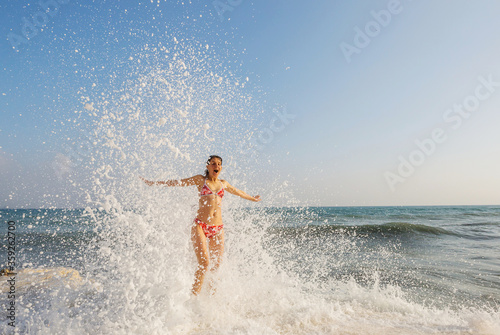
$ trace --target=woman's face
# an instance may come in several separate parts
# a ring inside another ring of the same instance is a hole
[[[209,175],[214,177],[218,177],[221,172],[222,168],[222,163],[220,159],[216,158],[212,158],[207,166],[207,170],[209,171]]]

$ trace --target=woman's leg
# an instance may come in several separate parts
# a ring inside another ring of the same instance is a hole
[[[222,229],[219,234],[213,237],[208,239],[208,242],[210,254],[210,258],[212,263],[212,267],[211,269],[212,273],[215,273],[221,264],[224,250],[224,229]],[[215,290],[213,283],[213,276],[210,285],[212,290]]]
[[[199,224],[193,224],[191,231],[191,238],[198,263],[197,269],[195,273],[195,278],[192,289],[192,293],[196,296],[201,290],[206,272],[209,266],[209,254],[207,248],[206,237],[202,229]]]

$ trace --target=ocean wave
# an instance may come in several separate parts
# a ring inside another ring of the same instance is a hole
[[[462,226],[476,227],[485,226],[500,226],[500,222],[473,222],[469,223],[464,223],[460,225]]]
[[[366,235],[392,235],[415,234],[438,235],[458,235],[455,233],[442,228],[420,224],[416,224],[404,222],[389,222],[382,224],[350,225],[308,225],[296,227],[271,227],[268,231],[272,234],[283,234],[287,236],[308,235],[316,235],[321,236],[323,235],[344,233],[348,234],[361,236]]]

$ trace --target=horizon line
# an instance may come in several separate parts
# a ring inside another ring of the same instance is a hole
[[[500,206],[500,204],[485,204],[477,205],[471,204],[473,205],[322,205],[308,205],[286,206],[261,206],[256,208],[302,208],[315,208],[320,207],[335,208],[358,207],[381,207],[379,208],[388,207],[479,207],[496,206]],[[4,207],[0,209],[1,210],[85,210],[85,207],[48,207],[28,208],[20,207],[12,208]],[[91,209],[99,209],[95,207],[91,207]],[[105,211],[104,209],[101,211]]]

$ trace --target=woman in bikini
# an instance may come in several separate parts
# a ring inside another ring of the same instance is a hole
[[[251,201],[257,202],[261,200],[259,195],[253,197],[229,184],[226,180],[222,180],[218,178],[222,169],[222,158],[213,154],[208,160],[206,168],[205,175],[198,175],[188,178],[179,180],[157,181],[150,181],[140,177],[149,186],[155,185],[174,186],[189,186],[196,185],[199,192],[199,207],[191,229],[191,238],[198,262],[198,266],[195,275],[195,280],[192,288],[192,292],[195,296],[201,291],[205,275],[209,268],[210,259],[213,260],[212,271],[217,270],[221,263],[224,249],[224,232],[221,211],[221,204],[225,191]]]

